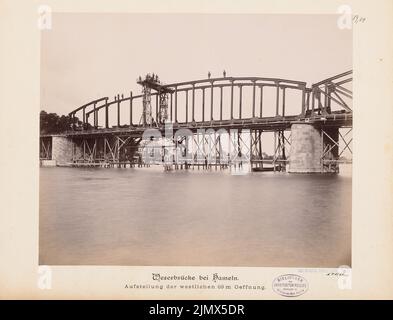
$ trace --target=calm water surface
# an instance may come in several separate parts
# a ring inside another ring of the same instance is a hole
[[[281,173],[254,173],[242,176],[232,176],[226,171],[189,171],[165,172],[159,167],[136,169],[108,169],[40,168],[40,245],[39,256],[40,264],[55,265],[155,265],[214,266],[337,267],[341,265],[351,265],[351,186],[352,180],[350,175],[301,175]]]

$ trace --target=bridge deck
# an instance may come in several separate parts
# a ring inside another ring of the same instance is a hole
[[[201,129],[212,129],[217,130],[221,129],[228,130],[235,129],[240,130],[246,130],[250,129],[267,131],[286,130],[290,129],[292,123],[299,121],[312,123],[317,126],[326,127],[348,127],[352,126],[352,113],[334,113],[324,116],[315,116],[311,119],[303,116],[280,116],[272,117],[256,118],[225,120],[202,121],[183,123],[172,123],[174,132],[181,129],[188,129],[194,132]],[[91,136],[110,135],[114,134],[119,135],[125,134],[130,135],[141,136],[145,130],[154,128],[164,133],[166,127],[162,125],[154,127],[138,126],[134,125],[132,126],[126,125],[124,126],[116,126],[109,128],[96,128],[85,130],[81,130],[69,131],[62,134],[64,136]],[[47,135],[41,135],[41,137],[49,137],[54,135],[52,133]]]

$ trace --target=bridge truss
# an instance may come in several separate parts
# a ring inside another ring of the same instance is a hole
[[[321,164],[327,171],[336,170],[337,164],[351,161],[347,157],[343,158],[343,153],[352,153],[351,143],[352,113],[352,70],[342,74],[329,78],[307,87],[305,82],[275,78],[251,77],[234,77],[214,78],[167,84],[162,84],[156,75],[147,75],[144,79],[140,77],[136,82],[142,86],[142,95],[117,95],[111,102],[107,96],[94,100],[70,112],[70,116],[74,118],[78,114],[82,120],[82,126],[74,125],[73,130],[63,134],[75,142],[72,154],[71,165],[106,166],[130,166],[148,164],[142,158],[141,143],[144,130],[154,128],[164,137],[167,125],[171,124],[173,135],[169,140],[174,148],[181,147],[186,157],[172,157],[173,162],[184,167],[202,167],[223,168],[247,163],[255,170],[284,170],[289,160],[291,141],[291,124],[295,122],[311,122],[322,129],[323,149]],[[49,158],[51,148],[48,137],[41,136],[41,159]],[[263,147],[268,133],[273,133],[273,154],[265,154]],[[297,112],[290,114],[288,110],[295,107],[287,95],[293,91],[299,98],[296,106]],[[167,147],[156,143],[151,149],[160,150],[161,159],[168,157]],[[192,135],[175,138],[176,133],[187,129]],[[125,121],[121,117],[121,110],[128,106],[129,116]],[[110,125],[110,110],[115,111],[115,125]],[[103,127],[99,125],[98,116],[101,111],[104,117]],[[266,106],[274,108],[274,114],[266,115]],[[138,117],[137,104],[141,103],[138,123],[134,123],[133,119]],[[274,98],[269,100],[264,96],[273,90]],[[249,95],[247,99],[244,94],[245,89]],[[195,99],[198,92],[200,100]],[[205,134],[197,133],[203,129]]]

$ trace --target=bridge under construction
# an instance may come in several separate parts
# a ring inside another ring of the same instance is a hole
[[[275,170],[296,173],[311,173],[338,172],[340,163],[351,163],[352,147],[352,70],[320,81],[308,87],[306,82],[276,78],[252,77],[221,77],[165,84],[154,73],[138,78],[137,82],[141,87],[141,94],[117,95],[111,100],[107,97],[98,98],[71,111],[68,115],[74,120],[72,129],[61,134],[40,136],[40,159],[42,165],[85,167],[136,167],[155,165],[163,165],[166,170],[177,169],[221,169],[246,166],[255,171]],[[267,138],[273,147],[273,154],[268,155],[263,148]],[[125,108],[128,115],[124,119]]]

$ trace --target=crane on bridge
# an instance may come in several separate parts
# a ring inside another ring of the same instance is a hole
[[[143,110],[139,124],[148,127],[157,126],[160,124],[164,124],[168,117],[168,94],[173,92],[173,90],[162,85],[157,75],[153,74],[147,74],[143,80],[140,76],[137,82],[139,84],[142,86],[143,106]],[[151,98],[153,89],[157,92],[157,100],[159,97],[159,109],[154,119],[152,112]]]

